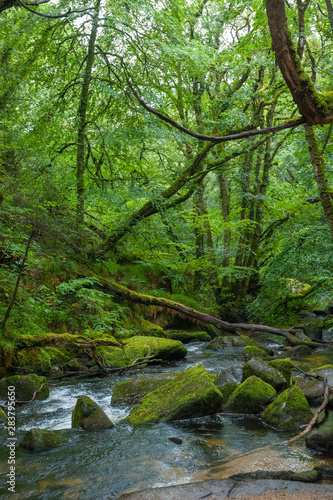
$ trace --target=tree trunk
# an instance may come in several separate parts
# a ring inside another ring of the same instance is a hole
[[[315,133],[311,125],[305,125],[305,133],[308,145],[315,178],[318,188],[319,195],[324,212],[329,228],[332,239],[333,239],[333,193],[329,186],[326,169],[325,161],[319,150],[318,144]]]
[[[99,17],[100,0],[97,0],[96,9],[93,14],[92,21],[92,25],[89,40],[87,58],[84,73],[80,101],[77,113],[78,119],[77,142],[76,176],[76,191],[77,195],[76,218],[77,227],[78,229],[84,224],[84,206],[85,184],[85,166],[86,162],[85,157],[85,130],[88,107],[90,82],[91,84],[92,71],[95,55],[95,46],[97,34]]]

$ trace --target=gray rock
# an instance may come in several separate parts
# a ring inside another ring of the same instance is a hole
[[[322,451],[331,456],[333,456],[333,430],[322,431],[324,432],[316,431],[312,432],[305,438],[306,446],[311,449]]]
[[[287,386],[287,382],[280,372],[271,366],[270,366],[261,359],[259,358],[253,358],[243,365],[243,380],[245,380],[250,376],[254,375],[273,387],[278,391],[279,391]]]
[[[114,427],[111,421],[97,403],[87,396],[80,396],[77,401],[76,405],[72,413],[72,427],[74,428],[81,427],[85,430],[91,430]]]

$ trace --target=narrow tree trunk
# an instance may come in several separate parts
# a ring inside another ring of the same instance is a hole
[[[333,239],[333,193],[329,186],[326,169],[325,161],[319,150],[318,144],[314,130],[311,125],[305,125],[305,134],[307,141],[314,173],[314,176],[316,181],[321,202],[328,225],[332,239]]]
[[[78,118],[77,143],[76,176],[76,189],[77,195],[76,218],[77,227],[78,229],[83,225],[84,219],[85,174],[85,129],[89,98],[89,92],[92,74],[92,70],[95,56],[95,46],[98,28],[100,0],[97,0],[96,9],[93,13],[91,30],[89,40],[87,58],[84,73],[80,100],[77,114]]]

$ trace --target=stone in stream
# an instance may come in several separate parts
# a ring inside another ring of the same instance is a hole
[[[270,385],[277,391],[287,387],[287,381],[280,372],[259,358],[253,358],[243,365],[243,380],[245,380],[250,376],[254,375]]]
[[[233,336],[224,336],[223,337],[219,336],[215,338],[208,344],[207,348],[212,350],[217,351],[221,350],[228,346],[240,347],[251,346],[261,347],[261,344],[245,335]]]
[[[111,401],[111,404],[136,404],[148,393],[156,389],[162,385],[167,381],[172,379],[177,376],[181,372],[176,372],[172,373],[166,373],[156,374],[144,377],[139,377],[126,380],[115,383],[113,389]]]
[[[10,387],[14,387],[15,397],[15,401],[29,401],[32,399],[34,392],[40,388],[42,384],[46,383],[46,378],[39,376],[35,374],[30,374],[26,375],[16,375],[5,378],[0,380],[0,400],[4,400],[7,401],[8,397],[8,391]],[[36,400],[43,400],[49,397],[49,386],[45,385],[41,390],[36,396]]]
[[[276,428],[288,431],[296,431],[303,426],[309,424],[313,416],[313,414],[305,397],[298,386],[294,386],[279,394],[277,397],[266,409],[262,415],[262,418],[264,422]]]
[[[90,397],[86,396],[80,396],[77,401],[76,405],[72,413],[72,427],[75,428],[81,427],[85,430],[91,430],[107,428],[113,427],[114,425],[97,403],[93,401]]]
[[[184,358],[188,351],[180,341],[163,338],[140,336],[136,336],[124,340],[122,347],[113,346],[109,347],[97,347],[96,350],[103,359],[106,367],[125,367],[138,358],[143,358],[149,356],[153,356],[158,360],[176,360]]]
[[[305,437],[306,446],[311,449],[321,451],[330,456],[333,456],[333,430],[317,431],[312,431],[312,432]]]
[[[263,406],[267,404],[276,394],[276,392],[274,388],[256,376],[251,376],[245,380],[242,384],[235,389],[229,398],[225,407],[225,411],[240,413],[244,413],[255,414],[260,412]]]
[[[132,425],[136,425],[148,423],[172,421],[199,417],[214,414],[221,409],[223,401],[222,395],[215,385],[213,377],[208,373],[202,365],[198,365],[187,369],[176,377],[142,398],[139,404],[134,407],[130,414],[125,420]]]
[[[184,343],[192,342],[195,341],[199,341],[208,342],[211,340],[211,336],[205,331],[195,331],[173,330],[169,331],[166,331],[165,333],[168,339],[178,340]]]
[[[60,435],[58,432],[42,429],[34,428],[26,432],[20,444],[20,447],[33,451],[44,451],[61,445],[69,442],[69,440]]]
[[[248,346],[244,347],[244,356],[246,361],[249,360],[254,357],[266,359],[270,359],[270,355],[263,349],[258,347],[252,346]]]
[[[322,404],[325,389],[325,385],[323,381],[318,379],[306,377],[300,375],[294,377],[294,381],[296,385],[300,388],[302,392],[310,404],[314,405],[314,406]]]

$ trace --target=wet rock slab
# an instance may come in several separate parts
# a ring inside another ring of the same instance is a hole
[[[276,493],[281,492],[288,495],[293,493],[303,495],[305,499],[312,493],[316,493],[319,500],[321,495],[326,495],[327,498],[333,497],[333,485],[315,484],[310,484],[297,481],[276,480],[266,479],[252,480],[244,482],[228,479],[224,480],[213,480],[196,483],[158,488],[125,494],[117,500],[193,500],[205,498],[209,498],[222,500],[232,498],[246,497],[247,499],[250,495],[259,496],[268,492]]]

